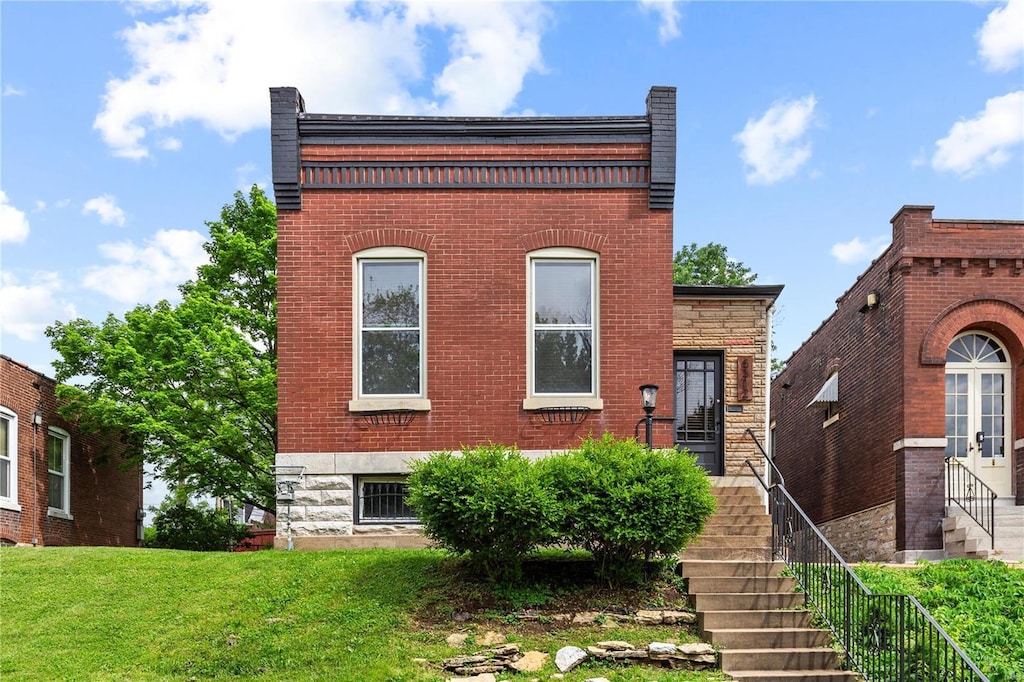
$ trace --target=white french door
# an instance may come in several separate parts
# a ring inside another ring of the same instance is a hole
[[[1011,414],[1010,365],[1005,351],[995,339],[984,334],[973,332],[957,336],[950,345],[946,357],[945,391],[946,457],[954,456],[992,489],[1001,499],[1011,496],[1011,469],[1012,437],[1010,432]]]

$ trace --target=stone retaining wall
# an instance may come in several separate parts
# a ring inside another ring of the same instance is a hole
[[[895,502],[890,502],[818,525],[821,531],[846,562],[851,563],[864,561],[881,562],[893,562],[896,548],[895,537]]]

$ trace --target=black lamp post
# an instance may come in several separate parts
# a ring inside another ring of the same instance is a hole
[[[652,384],[644,384],[639,387],[642,398],[642,406],[645,413],[645,429],[646,443],[649,448],[653,448],[653,440],[652,427],[654,419],[653,415],[656,405],[656,398],[659,386]]]

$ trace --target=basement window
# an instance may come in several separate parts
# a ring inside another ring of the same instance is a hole
[[[416,524],[421,523],[407,502],[408,487],[404,476],[375,476],[373,477],[359,477],[357,488],[356,522],[363,524],[411,523]]]

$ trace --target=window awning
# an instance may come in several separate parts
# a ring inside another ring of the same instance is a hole
[[[818,406],[838,402],[838,373],[833,373],[827,380],[812,400],[808,403],[807,407]]]

